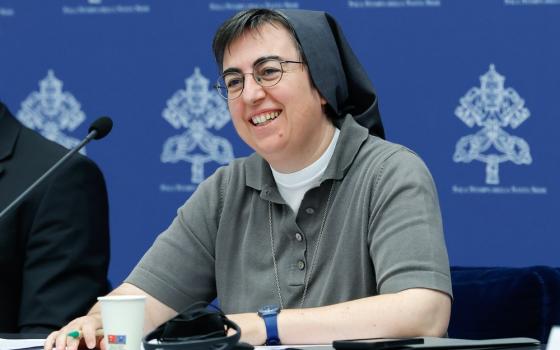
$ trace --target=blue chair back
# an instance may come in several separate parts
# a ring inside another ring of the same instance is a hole
[[[493,267],[455,267],[451,269],[454,298],[450,323],[448,330],[449,336],[453,338],[476,339],[482,339],[512,337],[531,337],[546,343],[552,326],[560,324],[560,269],[544,266],[537,266],[521,268]]]

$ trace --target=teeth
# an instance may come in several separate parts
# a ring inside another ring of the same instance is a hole
[[[253,124],[257,125],[263,123],[268,120],[272,120],[276,118],[280,113],[276,111],[275,112],[271,112],[262,114],[257,116],[252,117],[252,120]]]

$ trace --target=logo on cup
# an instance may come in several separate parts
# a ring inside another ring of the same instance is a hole
[[[126,336],[124,335],[108,335],[107,338],[109,344],[126,344]]]

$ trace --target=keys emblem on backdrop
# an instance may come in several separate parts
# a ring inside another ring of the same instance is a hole
[[[162,114],[163,118],[167,121],[176,129],[187,129],[180,134],[168,138],[163,145],[163,151],[161,155],[161,162],[167,163],[187,162],[191,164],[191,175],[190,180],[192,184],[198,184],[205,179],[204,168],[205,164],[212,161],[222,165],[231,162],[234,157],[232,144],[225,138],[213,134],[209,129],[220,130],[231,120],[226,103],[214,90],[209,87],[209,80],[202,75],[199,68],[195,67],[193,74],[185,80],[185,90],[179,90],[167,101],[167,105]]]
[[[523,106],[525,102],[512,87],[504,88],[505,77],[501,75],[495,70],[495,66],[491,64],[488,71],[480,77],[480,87],[473,87],[460,99],[460,103],[454,114],[470,128],[477,127],[482,128],[476,133],[461,137],[457,143],[453,157],[454,162],[460,162],[469,163],[475,160],[486,163],[486,175],[485,180],[486,184],[495,185],[500,184],[499,169],[500,163],[510,161],[517,165],[528,165],[532,163],[529,144],[522,138],[510,134],[503,129],[508,127],[515,129],[531,116],[529,110]]]
[[[49,140],[56,142],[69,149],[77,145],[81,140],[67,135],[62,131],[67,131],[72,132],[81,124],[85,121],[86,116],[81,109],[81,105],[71,93],[62,91],[63,82],[56,77],[53,70],[49,70],[46,77],[39,82],[39,91],[33,91],[21,104],[21,108],[17,113],[17,118],[26,126],[37,131]],[[86,154],[85,147],[79,152]]]

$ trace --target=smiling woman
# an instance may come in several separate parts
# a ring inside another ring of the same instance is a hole
[[[223,59],[224,74],[226,78],[234,72],[238,77],[244,75],[239,72],[252,72],[254,79],[236,81],[245,81],[239,98],[227,100],[233,123],[240,137],[276,170],[286,173],[298,171],[313,163],[322,155],[332,139],[335,127],[328,119],[322,107],[326,102],[312,84],[306,68],[289,70],[288,74],[283,74],[283,64],[279,61],[298,57],[298,52],[288,31],[280,25],[265,24],[260,28],[247,32],[229,44]],[[263,73],[272,74],[272,79],[263,78]],[[299,60],[295,63],[284,63],[285,66],[299,64]],[[224,83],[232,85],[229,79]],[[276,74],[271,72],[276,66]],[[263,81],[276,83],[269,85]],[[260,120],[268,120],[264,124]]]
[[[195,301],[219,299],[222,310],[242,328],[242,340],[255,344],[329,343],[336,339],[383,337],[438,336],[445,334],[450,315],[451,283],[437,195],[430,173],[420,159],[407,148],[386,141],[373,87],[334,19],[322,11],[253,9],[239,13],[224,23],[215,36],[213,48],[221,74],[217,87],[226,99],[237,134],[256,152],[219,169],[205,181],[178,211],[177,217],[166,231],[161,234],[124,283],[110,294],[142,294],[147,296],[146,330],[150,330],[169,319]],[[95,343],[93,329],[102,327],[96,306],[86,317],[75,320],[68,328],[82,328],[88,346]],[[46,350],[55,339],[59,350],[66,345],[64,329],[49,336]]]

